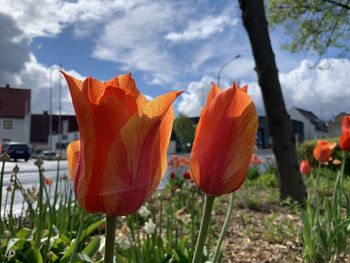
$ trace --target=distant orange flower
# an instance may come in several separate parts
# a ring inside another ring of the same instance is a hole
[[[240,89],[234,82],[231,88],[222,90],[214,84],[208,96],[207,102],[202,111],[196,131],[194,142],[190,158],[190,172],[193,180],[206,194],[217,196],[235,191],[241,186],[245,179],[250,162],[255,143],[258,125],[258,117],[254,103],[246,91],[246,88]]]
[[[179,161],[180,161],[180,166],[183,167],[189,165],[189,160],[184,156],[182,156]]]
[[[53,179],[49,178],[46,178],[45,176],[44,180],[45,184],[49,186],[51,186],[53,183]]]
[[[166,155],[171,133],[174,116],[172,105],[176,97],[182,92],[170,92],[149,101],[139,92],[133,79],[130,74],[122,75],[103,83],[91,77],[81,81],[62,72],[65,77],[69,87],[80,131],[80,155],[74,178],[74,189],[77,197],[82,206],[89,212],[101,212],[114,216],[127,215],[136,212],[156,189],[166,169],[167,164]],[[70,171],[75,170],[72,165]]]
[[[250,165],[260,165],[264,163],[262,159],[260,158],[259,157],[259,156],[253,153],[251,157]]]
[[[342,120],[342,134],[340,138],[340,145],[339,143],[340,148],[344,151],[350,151],[350,115],[346,115],[348,116],[344,116]]]
[[[332,143],[322,140],[318,140],[316,146],[313,151],[313,155],[316,160],[322,163],[327,163],[332,154],[335,147],[336,147],[336,143]]]
[[[79,158],[80,150],[80,140],[77,140],[72,142],[67,146],[67,151],[66,149],[67,155],[68,166],[69,172],[69,176],[73,181],[77,170],[77,166]]]
[[[300,171],[302,174],[309,175],[311,172],[311,167],[310,163],[306,160],[302,160],[300,163]]]

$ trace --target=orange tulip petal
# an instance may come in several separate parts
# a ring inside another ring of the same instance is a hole
[[[103,207],[102,202],[103,202],[101,194],[102,184],[102,178],[107,160],[107,154],[110,150],[112,143],[120,137],[119,132],[128,120],[128,115],[122,104],[117,98],[113,96],[101,102],[101,104],[95,107],[93,117],[95,133],[95,140],[90,143],[98,142],[95,146],[95,151],[91,151],[90,147],[87,146],[90,142],[84,142],[84,156],[94,163],[91,175],[101,174],[101,177],[95,176],[85,176],[84,183],[78,184],[82,186],[77,191],[81,194],[80,198],[87,201],[84,203],[89,204],[89,207],[85,207],[87,211],[96,212],[100,212]],[[125,148],[121,144],[113,146],[123,155],[125,154]],[[111,175],[106,180],[111,181]],[[115,114],[110,114],[114,112]]]
[[[80,140],[78,140],[71,142],[67,147],[67,151],[66,149],[67,154],[68,168],[69,175],[72,180],[74,180],[77,168],[78,160],[79,160],[80,148]]]
[[[243,182],[250,162],[251,156],[255,142],[258,121],[255,107],[251,99],[244,91],[233,86],[221,92],[202,111],[199,124],[196,131],[195,140],[190,158],[190,167],[193,179],[202,189],[205,192],[212,195],[219,195],[236,190]]]
[[[147,99],[141,94],[137,88],[136,84],[133,78],[132,77],[131,73],[123,75],[119,76],[118,75],[118,79],[119,87],[123,89],[126,93],[127,94],[135,98],[139,110],[144,108],[147,103]]]
[[[88,99],[91,104],[97,105],[102,97],[105,91],[105,88],[103,83],[91,77],[89,77],[84,80],[82,89],[83,93]]]
[[[344,116],[342,120],[342,130],[345,131],[350,131],[350,115],[346,116]]]
[[[344,151],[350,151],[350,130],[348,131],[343,132],[340,138],[340,144],[339,144],[341,149]]]
[[[138,209],[155,189],[159,183],[165,171],[167,163],[166,158],[166,152],[170,137],[174,115],[171,106],[176,97],[181,93],[178,92],[172,92],[159,97],[147,103],[141,116],[135,114],[120,130],[121,140],[117,139],[113,142],[107,157],[104,174],[104,178],[113,176],[114,180],[103,180],[103,188],[105,192],[102,193],[104,202],[104,208],[107,213],[115,215],[124,215],[129,213]],[[115,150],[121,147],[121,143],[125,151],[124,155]],[[128,200],[132,198],[132,204],[123,202],[120,200]]]
[[[316,145],[313,151],[313,155],[316,160],[322,163],[326,163],[331,156],[335,147],[336,147],[336,143],[330,143],[326,141],[322,140],[318,140]]]

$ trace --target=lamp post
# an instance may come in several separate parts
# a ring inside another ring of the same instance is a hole
[[[53,149],[52,140],[52,127],[53,117],[52,119],[53,113],[53,92],[52,75],[52,71],[55,69],[57,69],[57,65],[54,65],[50,67],[50,79],[49,98],[49,149],[51,153]],[[61,91],[62,87],[61,82],[61,78],[59,78],[59,118],[58,129],[59,139],[60,141],[61,125],[60,126],[61,119]],[[62,67],[62,64],[60,64],[59,69],[63,68]]]
[[[217,77],[217,84],[220,88],[220,78],[222,70],[230,64],[235,60],[241,57],[241,55],[239,54],[237,55],[227,62],[226,63],[222,65],[218,72]]]
[[[53,65],[51,68],[50,66],[50,80],[49,97],[49,147],[50,153],[52,150],[52,71],[54,67]]]

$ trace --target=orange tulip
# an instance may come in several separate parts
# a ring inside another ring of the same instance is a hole
[[[326,163],[328,161],[332,154],[335,147],[336,147],[336,143],[331,143],[323,140],[319,140],[318,139],[317,144],[313,151],[313,155],[316,160],[322,163]]]
[[[130,74],[122,75],[103,83],[91,77],[81,81],[62,72],[65,77],[69,87],[80,131],[80,153],[74,179],[74,189],[77,197],[83,207],[90,212],[103,212],[110,216],[128,215],[138,210],[156,189],[165,172],[167,164],[166,155],[171,133],[174,116],[172,105],[176,97],[182,92],[170,92],[149,101],[139,92],[133,79]],[[72,165],[70,171],[74,169]]]
[[[217,196],[235,191],[241,186],[245,179],[250,162],[255,143],[258,125],[258,117],[254,103],[246,91],[246,87],[240,89],[234,82],[231,88],[222,90],[214,84],[208,96],[207,102],[202,111],[195,135],[194,143],[190,157],[190,172],[193,180],[206,194]]]
[[[74,180],[77,169],[78,159],[79,161],[80,147],[80,140],[78,140],[71,142],[67,147],[67,151],[66,149],[67,155],[68,167],[69,171],[69,175],[72,180]]]
[[[350,115],[346,116],[344,116],[342,120],[342,134],[340,138],[340,145],[339,143],[340,148],[344,151],[350,151]]]
[[[49,186],[51,186],[53,183],[53,179],[49,178],[46,178],[45,176],[44,180],[45,184]]]
[[[311,172],[311,168],[310,163],[306,160],[302,160],[300,164],[300,171],[302,174],[309,175]]]
[[[263,160],[259,158],[259,156],[253,153],[251,157],[250,163],[251,167],[253,165],[260,165],[264,163],[264,162]]]

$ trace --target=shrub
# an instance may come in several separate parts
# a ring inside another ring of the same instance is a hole
[[[318,140],[312,140],[310,141],[306,141],[299,145],[297,149],[298,156],[300,160],[307,160],[309,161],[313,168],[317,169],[318,162],[314,159],[313,154],[313,150],[316,145],[317,141]],[[331,142],[336,142],[337,146],[334,151],[332,156],[333,160],[337,159],[341,161],[342,159],[342,152],[338,145],[339,145],[339,138],[327,138],[323,140],[325,140]],[[346,155],[347,161],[345,165],[344,174],[350,176],[350,153],[346,153]],[[328,165],[328,168],[334,171],[335,171],[339,169],[339,165],[334,165],[331,160]]]
[[[276,174],[274,173],[266,173],[264,174],[258,178],[257,183],[257,185],[262,187],[263,188],[269,188],[278,187],[278,179]]]

